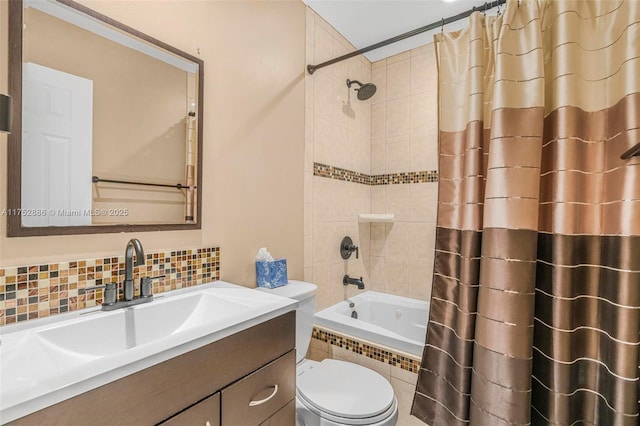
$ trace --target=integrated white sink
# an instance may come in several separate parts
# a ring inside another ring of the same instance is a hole
[[[209,284],[162,294],[152,302],[104,313],[97,308],[91,311],[70,313],[0,328],[0,425],[173,357],[205,345],[295,309],[297,305],[296,301],[223,282]]]
[[[87,316],[68,321],[62,322],[51,327],[46,327],[33,333],[34,337],[38,339],[44,344],[48,351],[59,351],[69,356],[76,354],[78,356],[101,357],[125,350],[131,345],[127,345],[127,331],[125,310],[111,312],[105,315]]]

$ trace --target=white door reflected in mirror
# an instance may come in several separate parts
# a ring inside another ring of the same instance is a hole
[[[92,144],[86,142],[92,140],[93,124],[93,81],[33,63],[25,63],[23,67],[23,85],[22,178],[21,193],[23,214],[22,219],[23,226],[62,226],[91,224],[92,190],[91,184],[92,162]]]

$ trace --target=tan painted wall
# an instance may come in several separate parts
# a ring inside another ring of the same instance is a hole
[[[180,231],[145,233],[21,238],[6,238],[6,218],[0,220],[0,265],[4,266],[120,254],[129,238],[138,236],[149,251],[171,248],[216,245],[221,247],[221,279],[250,286],[255,286],[254,255],[259,247],[267,246],[275,256],[288,258],[289,278],[303,278],[303,184],[305,9],[302,1],[237,1],[233,2],[183,1],[81,1],[96,10],[203,59],[205,63],[203,203],[203,229],[199,231]],[[0,3],[0,58],[7,58],[7,1]],[[0,61],[0,92],[7,93],[7,76],[6,61]],[[0,150],[0,175],[6,175],[6,151]],[[6,185],[0,183],[0,210],[6,206]],[[0,144],[6,145],[6,136],[0,136]]]

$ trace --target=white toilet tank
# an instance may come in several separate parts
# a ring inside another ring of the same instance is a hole
[[[283,286],[271,289],[260,287],[256,289],[272,294],[297,300],[299,305],[296,311],[296,362],[303,360],[306,355],[310,342],[314,323],[315,307],[315,294],[318,287],[314,284],[300,281],[290,280],[288,284]]]

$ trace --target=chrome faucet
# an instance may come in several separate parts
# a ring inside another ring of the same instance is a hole
[[[364,282],[362,277],[358,278],[353,278],[348,275],[344,275],[343,280],[343,285],[346,286],[350,284],[355,285],[361,290],[365,288]]]
[[[133,270],[134,266],[133,257],[133,252],[135,248],[136,259],[135,266],[139,266],[144,265],[146,260],[143,248],[141,243],[137,238],[133,238],[126,244],[125,255],[125,276],[123,286],[124,296],[124,300],[127,301],[133,300],[134,296],[134,287]]]

